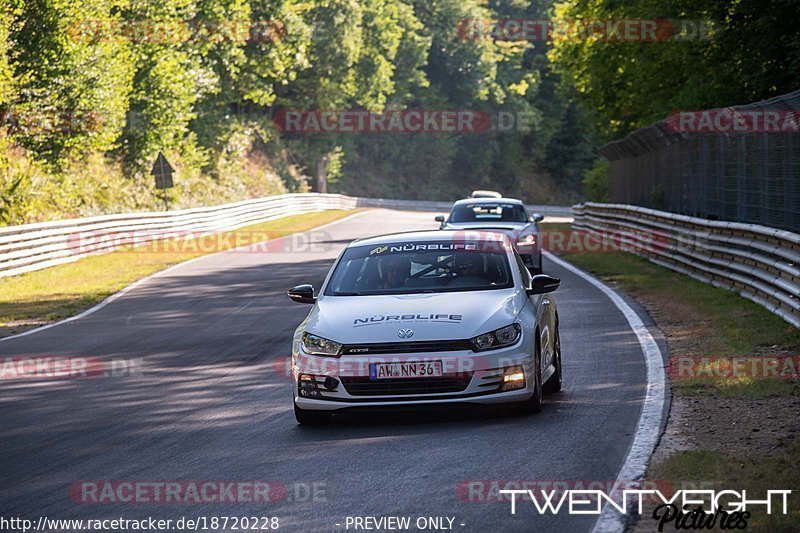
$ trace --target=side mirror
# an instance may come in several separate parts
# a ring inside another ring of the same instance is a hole
[[[560,285],[561,280],[558,278],[544,274],[538,274],[533,277],[531,285],[525,292],[529,295],[542,294],[555,291]]]
[[[445,217],[442,215],[436,215],[434,219],[435,221],[443,224],[445,220]]]
[[[312,285],[308,284],[303,284],[292,288],[287,291],[289,298],[295,302],[300,303],[311,304],[315,303],[316,299],[314,296],[314,289]]]
[[[538,213],[534,213],[531,218],[532,218],[533,222],[537,223],[542,221],[544,218],[544,216]]]

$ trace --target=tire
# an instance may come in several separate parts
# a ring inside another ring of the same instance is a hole
[[[521,412],[524,414],[533,414],[538,413],[542,410],[543,399],[541,377],[541,357],[539,343],[537,337],[534,370],[534,391],[533,395],[530,399],[520,403]]]
[[[557,322],[556,322],[555,351],[554,363],[555,369],[554,373],[543,385],[543,392],[546,394],[550,394],[558,392],[562,389],[562,362],[560,340],[560,335]]]
[[[296,420],[299,425],[317,425],[326,424],[330,422],[332,418],[332,414],[327,411],[321,411],[305,410],[298,407],[295,402],[294,407],[294,412]]]

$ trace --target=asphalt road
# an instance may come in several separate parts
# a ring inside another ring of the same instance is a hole
[[[430,214],[372,211],[311,233],[312,246],[304,239],[291,239],[265,253],[234,252],[204,257],[151,279],[100,310],[78,320],[24,337],[0,342],[0,356],[90,356],[105,361],[138,361],[134,376],[39,380],[0,380],[0,515],[8,518],[163,518],[230,516],[278,517],[281,531],[345,531],[347,516],[401,516],[453,518],[456,531],[590,531],[597,516],[539,515],[530,503],[521,503],[512,517],[508,501],[468,501],[492,494],[471,481],[566,481],[575,489],[581,483],[614,481],[628,449],[639,417],[646,384],[645,364],[637,341],[619,310],[593,285],[545,260],[545,270],[564,280],[556,295],[561,321],[565,384],[563,392],[547,398],[542,414],[524,417],[495,412],[454,410],[416,415],[392,413],[342,417],[327,427],[301,428],[294,422],[286,364],[292,332],[310,308],[287,300],[285,289],[301,282],[321,283],[331,263],[345,243],[360,236],[436,226]],[[79,503],[70,498],[70,488],[82,480],[153,481],[186,480],[266,480],[272,482],[276,501],[265,503]]]

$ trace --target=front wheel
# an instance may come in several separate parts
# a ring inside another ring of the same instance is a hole
[[[332,418],[332,414],[328,411],[319,411],[307,410],[301,409],[295,402],[294,407],[294,412],[297,423],[301,425],[317,425],[329,423]]]
[[[560,334],[557,325],[556,328],[556,332],[554,342],[554,363],[555,371],[543,386],[543,390],[545,394],[550,394],[558,392],[562,389],[562,362],[560,340]]]
[[[542,408],[543,399],[541,377],[541,355],[538,341],[537,339],[536,348],[536,352],[534,366],[534,373],[533,377],[534,381],[534,389],[533,396],[520,404],[521,410],[523,414],[530,414],[539,413]]]

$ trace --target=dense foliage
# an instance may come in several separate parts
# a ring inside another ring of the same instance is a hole
[[[592,113],[595,123],[607,138],[619,137],[635,129],[664,118],[675,110],[699,110],[747,103],[800,89],[800,36],[797,29],[800,5],[796,0],[676,0],[669,2],[654,0],[564,0],[556,4],[556,16],[564,19],[609,20],[661,19],[661,28],[673,21],[675,34],[668,32],[654,42],[623,42],[604,39],[556,40],[549,56],[567,86],[576,87],[579,102]],[[680,32],[679,21],[691,22],[691,31]]]
[[[458,32],[465,21],[546,15],[547,3],[508,1],[490,5],[478,0],[111,0],[2,0],[0,15],[0,189],[3,222],[15,223],[53,217],[132,208],[151,208],[158,204],[147,173],[157,153],[162,150],[177,169],[176,189],[169,192],[178,206],[309,188],[358,194],[419,198],[453,198],[476,186],[499,188],[535,201],[562,200],[575,195],[583,169],[591,163],[591,146],[583,130],[582,116],[556,88],[557,78],[547,66],[544,43],[496,41],[485,35],[470,37]],[[493,128],[479,133],[285,133],[271,119],[282,110],[363,110],[377,113],[400,109],[455,110],[526,119],[526,127]]]
[[[162,150],[177,169],[172,205],[187,206],[311,188],[352,194],[410,198],[453,199],[473,188],[495,188],[533,202],[565,202],[577,198],[582,190],[602,191],[603,166],[595,163],[594,147],[600,139],[620,135],[680,108],[694,109],[743,102],[788,91],[797,83],[799,47],[793,27],[797,9],[794,0],[710,0],[657,3],[653,0],[568,0],[555,4],[545,0],[0,0],[0,223],[16,223],[65,216],[129,209],[151,209],[159,206],[148,172],[157,153]],[[463,31],[475,22],[549,18],[555,16],[567,19],[660,17],[716,20],[713,39],[636,43],[583,39],[507,39],[487,31]],[[286,132],[272,119],[286,110],[321,111],[452,110],[486,114],[493,126],[479,133],[408,133]]]

